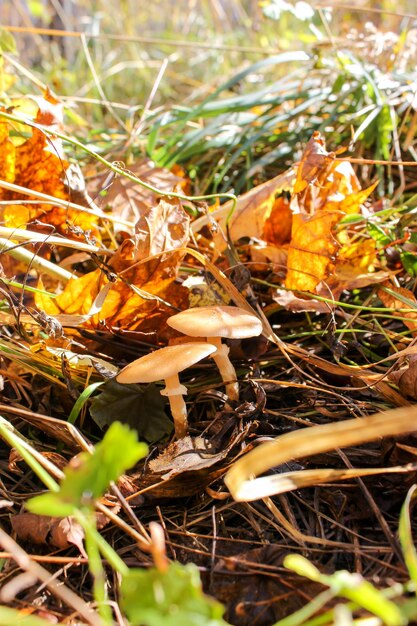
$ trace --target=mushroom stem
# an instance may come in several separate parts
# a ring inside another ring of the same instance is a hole
[[[217,350],[210,355],[215,362],[219,370],[222,380],[225,382],[226,392],[230,400],[234,401],[238,401],[239,397],[239,386],[237,381],[237,377],[235,369],[229,358],[229,347],[222,342],[220,337],[210,337],[209,342],[216,346]]]
[[[187,395],[187,389],[184,385],[180,384],[178,374],[165,378],[166,387],[160,391],[161,395],[168,397],[175,428],[175,434],[176,438],[180,439],[184,437],[188,434],[188,422],[186,405],[182,395]]]

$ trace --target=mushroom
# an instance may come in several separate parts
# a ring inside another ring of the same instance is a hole
[[[194,342],[185,344],[165,347],[148,354],[132,362],[120,371],[116,378],[117,382],[124,384],[143,383],[149,383],[164,380],[166,387],[160,391],[161,395],[167,396],[169,401],[175,428],[175,434],[177,438],[182,438],[187,434],[188,426],[186,405],[182,396],[187,393],[187,388],[179,382],[178,373],[191,366],[213,353],[216,349],[214,345],[200,342]]]
[[[217,350],[210,355],[216,363],[223,381],[226,383],[226,391],[230,400],[239,400],[239,388],[236,379],[236,372],[229,358],[229,347],[222,343],[221,338],[237,339],[253,337],[262,334],[262,322],[254,315],[241,308],[232,306],[208,306],[206,307],[198,307],[185,310],[169,318],[166,323],[176,330],[193,337],[206,337],[207,341],[216,346]]]

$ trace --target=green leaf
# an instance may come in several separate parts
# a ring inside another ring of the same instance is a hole
[[[382,592],[377,589],[369,582],[365,580],[358,574],[352,574],[344,570],[338,571],[331,575],[322,574],[315,566],[306,559],[300,555],[289,555],[284,560],[284,566],[294,571],[299,574],[329,587],[333,596],[345,598],[352,601],[362,608],[374,615],[381,618],[382,622],[390,626],[402,626],[405,622],[404,617],[399,607],[393,602],[384,596]]]
[[[0,626],[50,626],[50,622],[35,616],[22,614],[20,611],[2,606],[0,606]]]
[[[403,251],[401,253],[401,260],[405,270],[406,270],[409,275],[414,277],[417,276],[417,258],[415,253]]]
[[[156,385],[141,386],[137,385],[122,385],[111,379],[103,387],[103,391],[92,400],[90,411],[92,418],[102,428],[113,423],[115,419],[127,424],[138,433],[138,437],[152,443],[158,441],[172,432],[173,424],[165,412],[165,402]]]
[[[69,466],[64,471],[65,476],[62,481],[58,492],[44,494],[28,501],[27,506],[28,510],[38,514],[57,516],[65,516],[71,514],[75,508],[92,507],[95,500],[102,496],[111,481],[116,481],[123,472],[137,463],[147,452],[146,444],[138,442],[136,433],[128,427],[118,422],[114,422],[107,431],[103,439],[95,448],[93,454],[86,452],[79,454],[76,466]]]
[[[86,402],[95,390],[104,384],[102,381],[93,383],[87,387],[83,391],[78,398],[75,403],[68,418],[68,423],[74,424],[76,421],[82,409]]]
[[[321,583],[321,573],[309,560],[304,557],[296,554],[292,554],[285,557],[283,564],[285,567],[297,573],[298,575],[303,576],[315,582],[320,581]]]
[[[403,506],[401,510],[399,528],[399,537],[406,565],[410,576],[417,590],[417,552],[413,541],[410,518],[410,506],[411,502],[416,496],[415,494],[417,486],[413,485],[408,492]]]
[[[360,223],[364,221],[364,216],[360,214],[355,213],[353,214],[349,214],[345,216],[340,220],[339,225],[345,225],[356,224]]]
[[[0,28],[0,51],[8,53],[16,54],[17,52],[16,42],[12,34],[6,30]]]
[[[128,575],[123,578],[121,586],[121,603],[128,617],[131,626],[193,626],[225,626],[226,622],[221,618],[224,610],[221,604],[211,598],[205,596],[202,590],[198,568],[193,564],[182,565],[178,563],[172,563],[164,573],[156,569],[143,570],[131,569]]]
[[[26,508],[32,513],[39,515],[47,515],[53,517],[65,517],[73,515],[78,505],[74,502],[64,502],[60,493],[47,492],[38,496],[36,496],[27,501]]]
[[[375,241],[378,245],[382,247],[391,244],[392,240],[384,231],[381,227],[371,222],[367,222],[367,230],[369,234]]]
[[[365,580],[359,575],[341,571],[336,573],[331,577],[336,585],[340,584],[339,595],[352,601],[372,614],[380,618],[382,622],[388,626],[402,626],[405,622],[404,617],[399,607],[390,600],[385,597],[382,592],[377,589],[369,582]]]

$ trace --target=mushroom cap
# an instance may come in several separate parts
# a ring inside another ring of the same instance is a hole
[[[167,320],[167,324],[176,330],[190,336],[219,337],[234,339],[248,338],[260,335],[262,331],[262,322],[254,315],[241,308],[233,306],[208,306],[188,309],[172,316]]]
[[[191,343],[169,346],[160,349],[150,353],[132,362],[120,371],[116,378],[117,382],[124,384],[143,383],[149,383],[161,380],[165,380],[191,366],[216,351],[216,347],[212,344],[200,342]]]

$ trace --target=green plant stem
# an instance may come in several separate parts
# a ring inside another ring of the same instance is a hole
[[[87,527],[91,539],[94,539],[98,549],[104,558],[105,558],[112,568],[123,576],[127,575],[128,571],[128,568],[116,552],[97,530],[94,523],[91,523],[88,517],[86,517],[85,513],[77,509],[74,516],[83,528],[85,532]]]
[[[0,238],[0,253],[5,253],[5,252],[17,260],[27,263],[30,267],[47,274],[53,278],[66,283],[72,278],[77,278],[72,273],[40,257],[16,243],[7,239]]]
[[[379,307],[373,307],[351,304],[327,298],[308,292],[300,291],[296,291],[295,294],[299,294],[304,297],[314,300],[327,303],[332,306],[338,306],[351,309],[369,311],[374,313],[378,312],[387,313],[392,312],[393,308]],[[252,282],[258,284],[277,289],[278,285],[261,279],[252,278]],[[416,313],[416,307],[411,308],[395,309],[395,318],[398,319],[397,313]],[[281,310],[283,306],[277,305],[276,310]]]
[[[14,427],[6,420],[0,416],[0,437],[4,439],[12,448],[15,448],[26,463],[45,485],[50,490],[54,492],[59,491],[59,485],[37,460],[34,455],[35,452],[30,445],[14,432]]]
[[[274,626],[299,626],[321,609],[330,601],[334,598],[335,593],[331,590],[326,590],[319,594],[311,601],[302,608],[283,619],[275,623]]]
[[[85,516],[77,515],[78,520],[82,525],[85,537],[85,545],[88,558],[88,564],[89,570],[93,578],[93,593],[99,615],[103,621],[108,626],[112,626],[113,622],[111,609],[108,601],[108,597],[106,589],[106,577],[105,572],[101,558],[95,531],[94,511],[92,510]]]
[[[52,299],[57,297],[57,294],[52,293],[47,291],[26,285],[13,280],[10,280],[4,277],[1,277],[1,281],[9,286],[13,288],[24,290],[33,293],[40,294],[52,298]]]
[[[0,437],[19,452],[20,455],[27,464],[50,491],[59,492],[59,485],[49,473],[42,466],[34,456],[38,453],[20,436],[15,433],[13,425],[2,417],[0,415]],[[128,574],[128,568],[112,547],[110,546],[81,511],[77,510],[74,514],[74,516],[86,532],[86,527],[90,537],[93,537],[99,550],[104,557],[113,568],[122,575]]]

